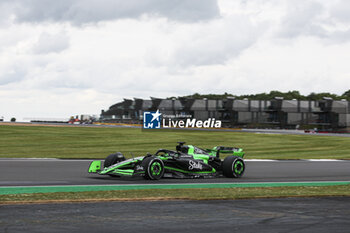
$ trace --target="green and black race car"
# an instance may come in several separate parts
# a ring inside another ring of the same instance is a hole
[[[185,142],[179,142],[176,147],[176,151],[164,149],[160,149],[154,154],[148,154],[145,156],[127,159],[119,152],[110,155],[105,159],[103,169],[102,168],[102,161],[97,160],[90,163],[88,172],[102,175],[119,176],[142,176],[146,179],[157,180],[163,177],[186,178],[206,178],[223,176],[233,178],[238,178],[242,176],[245,170],[245,164],[243,159],[244,153],[241,148],[217,146],[212,149],[201,149],[192,145],[185,145]],[[229,155],[221,161],[220,156],[222,154]]]

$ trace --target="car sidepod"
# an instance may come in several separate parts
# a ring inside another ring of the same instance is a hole
[[[210,177],[212,177],[216,176],[216,172],[215,168],[214,168],[203,161],[194,159],[193,158],[192,156],[182,156],[182,157],[171,159],[163,160],[164,163],[165,173],[164,177],[187,178]]]

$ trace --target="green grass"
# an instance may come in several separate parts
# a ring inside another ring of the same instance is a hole
[[[196,200],[213,200],[253,198],[259,198],[296,197],[331,196],[350,196],[350,185],[340,185],[338,186],[324,186],[318,187],[314,186],[302,187],[282,187],[260,188],[234,188],[192,189],[163,189],[135,190],[113,191],[78,192],[49,193],[25,194],[0,195],[0,204],[4,204],[46,202],[55,202],[66,201],[70,202],[79,201],[101,201],[150,200],[166,200],[173,199]]]
[[[350,138],[346,137],[337,137],[302,135],[280,135],[233,132],[168,130],[153,130],[151,131],[132,128],[75,127],[26,126],[16,126],[0,125],[0,157],[68,158],[104,158],[109,154],[118,151],[122,152],[126,157],[131,157],[131,152],[136,156],[143,155],[147,152],[153,153],[159,148],[175,149],[176,141],[185,141],[203,148],[211,148],[218,145],[234,146],[243,148],[246,152],[246,158],[275,159],[302,159],[317,158],[350,159]]]

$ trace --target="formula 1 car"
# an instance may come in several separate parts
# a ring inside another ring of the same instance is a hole
[[[244,154],[243,150],[241,148],[217,146],[212,149],[201,149],[192,145],[185,145],[185,142],[177,142],[176,151],[164,149],[160,149],[154,154],[148,154],[145,156],[127,159],[119,152],[109,155],[104,162],[104,167],[102,170],[102,161],[97,160],[91,162],[88,171],[90,173],[96,173],[101,175],[120,176],[142,176],[146,179],[157,180],[163,177],[186,178],[206,178],[223,176],[233,178],[238,178],[242,176],[245,170],[245,164],[243,160]],[[220,154],[229,154],[224,160],[220,159]]]

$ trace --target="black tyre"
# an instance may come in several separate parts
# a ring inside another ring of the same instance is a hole
[[[105,159],[104,163],[104,167],[108,167],[112,165],[125,160],[125,158],[122,153],[118,152],[117,153],[111,154]]]
[[[245,169],[245,164],[242,158],[237,156],[229,156],[225,158],[222,165],[223,171],[224,176],[231,178],[237,178],[241,177],[244,173]]]
[[[107,157],[104,162],[104,167],[108,167],[125,160],[125,158],[122,153],[118,152],[117,153],[111,154],[108,156]],[[114,177],[119,177],[118,175],[110,174],[108,174],[109,176]]]
[[[145,169],[145,174],[144,178],[147,179],[153,180],[157,180],[163,177],[164,173],[164,164],[162,160],[156,157],[152,156],[151,157],[147,157],[143,160],[142,164]]]

